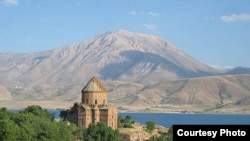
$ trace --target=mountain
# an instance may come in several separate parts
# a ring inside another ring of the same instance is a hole
[[[188,78],[176,80],[169,80],[153,84],[142,84],[118,81],[103,81],[108,91],[109,103],[117,106],[120,111],[149,111],[176,112],[180,111],[199,112],[214,111],[226,113],[250,113],[250,75],[245,74],[243,75],[230,75],[214,76],[195,78]],[[0,106],[5,106],[11,108],[25,108],[27,105],[36,104],[42,105],[42,107],[51,108],[69,108],[73,103],[81,101],[81,91],[86,84],[74,84],[70,85],[60,84],[58,85],[54,85],[48,86],[42,85],[31,87],[22,88],[18,87],[0,87]]]
[[[234,67],[236,68],[228,69],[226,70],[224,74],[229,75],[245,74],[250,74],[250,68],[244,67]]]
[[[140,110],[187,111],[196,111],[223,110],[233,112],[250,113],[250,77],[249,68],[239,67],[227,70],[216,69],[200,62],[158,36],[131,32],[124,30],[120,30],[115,32],[107,32],[85,41],[59,48],[42,52],[16,53],[0,53],[0,107],[18,108],[33,104],[38,104],[48,108],[63,108],[71,106],[75,102],[79,102],[83,86],[88,82],[91,77],[96,76],[104,82],[107,87],[109,95],[109,102],[118,106],[119,110]]]
[[[108,32],[97,36],[89,40],[49,51],[17,54],[15,53],[1,53],[0,68],[0,84],[5,85],[32,86],[46,84],[52,85],[55,84],[70,84],[86,82],[94,75],[98,76],[103,80],[115,80],[148,84],[156,83],[160,81],[184,78],[188,78],[206,76],[218,74],[218,70],[201,63],[166,41],[157,36],[131,32],[124,30],[120,30],[115,32]]]

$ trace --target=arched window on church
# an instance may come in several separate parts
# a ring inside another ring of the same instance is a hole
[[[95,100],[95,104],[97,104],[97,100]]]

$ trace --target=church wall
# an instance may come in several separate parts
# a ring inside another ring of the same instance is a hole
[[[107,126],[108,120],[108,109],[100,109],[100,122],[104,122]]]
[[[91,116],[92,118],[91,111],[89,108],[87,111],[86,109],[85,116],[85,125],[84,123],[85,127],[88,127],[89,124],[92,123],[92,119]]]
[[[107,103],[107,95],[106,93],[96,92],[84,92],[82,95],[83,99],[82,97],[82,103],[89,105],[96,105],[94,104],[102,105],[106,105]]]
[[[78,108],[77,119],[77,125],[84,125],[85,117],[84,118],[85,109],[84,109],[81,107]]]
[[[107,103],[107,94],[105,93],[93,93],[93,104],[104,105],[108,104]]]
[[[108,118],[107,116],[108,120],[107,118],[108,124],[108,126],[112,127],[114,129],[118,128],[117,127],[117,117],[118,119],[117,114],[117,110],[114,106],[110,106],[108,112]]]
[[[92,114],[92,123],[96,123],[100,122],[100,113],[99,109],[95,109],[95,108],[91,110]]]

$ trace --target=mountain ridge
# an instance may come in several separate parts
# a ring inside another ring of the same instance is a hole
[[[0,77],[5,79],[0,80],[0,84],[5,84],[4,80],[10,83],[17,82],[23,85],[30,85],[31,82],[36,84],[49,83],[77,83],[81,81],[87,81],[91,76],[96,75],[103,79],[128,81],[133,82],[146,83],[147,81],[143,77],[148,77],[152,79],[161,73],[163,77],[162,79],[173,79],[210,75],[218,72],[217,70],[209,66],[205,65],[194,59],[182,51],[157,36],[131,32],[123,30],[119,30],[116,32],[108,32],[99,35],[91,39],[71,45],[48,51],[31,53],[15,54],[7,54],[1,53],[0,58],[7,58],[0,61],[1,66],[0,71],[2,75]],[[151,82],[157,82],[160,77]]]
[[[223,70],[214,68],[200,62],[158,36],[135,33],[123,30],[113,32],[107,32],[96,36],[91,39],[63,47],[41,52],[19,53],[0,53],[0,88],[1,106],[6,105],[10,107],[23,105],[34,103],[39,103],[49,107],[56,107],[60,108],[73,102],[79,101],[81,89],[89,80],[93,76],[97,76],[108,86],[109,90],[110,103],[117,105],[119,109],[139,109],[168,110],[182,111],[184,110],[193,111],[193,108],[203,107],[203,109],[198,108],[197,111],[210,110],[216,108],[216,110],[224,109],[231,106],[239,110],[237,106],[243,107],[242,112],[248,112],[250,109],[244,107],[244,105],[249,106],[250,96],[249,79],[250,69],[245,67],[239,67]],[[128,106],[134,106],[133,108]]]

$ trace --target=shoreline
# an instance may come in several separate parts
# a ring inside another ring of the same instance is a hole
[[[157,107],[154,105],[135,105],[131,106],[125,105],[119,105],[111,103],[111,105],[113,105],[117,107],[118,113],[158,113],[179,114],[223,114],[246,115],[250,115],[250,106],[248,105],[234,105],[226,106],[222,108],[213,109],[212,105],[170,105],[172,104],[165,105],[159,105],[161,106]],[[69,109],[76,102],[74,101],[24,101],[4,100],[0,100],[0,108],[4,108],[11,110],[19,110],[24,109],[28,106],[33,105],[40,105],[43,109],[52,110],[58,110]]]
[[[219,113],[215,113],[209,112],[210,113],[202,112],[204,113],[200,112],[177,112],[179,111],[173,112],[164,111],[166,112],[152,111],[148,112],[150,111],[118,111],[118,115],[119,113],[123,114],[127,113],[138,114],[190,114],[205,115],[250,115],[250,113],[221,113],[223,112]],[[18,109],[19,108],[11,109],[7,108],[7,110],[12,111],[19,111],[24,109],[26,108],[22,108]],[[48,109],[44,108],[45,110],[50,111],[60,111],[65,109]],[[4,108],[2,107],[0,107],[0,108]]]

